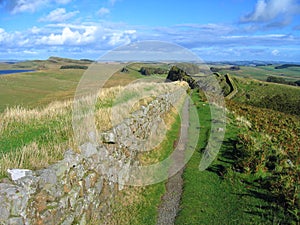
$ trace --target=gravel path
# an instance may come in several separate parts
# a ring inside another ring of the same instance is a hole
[[[183,168],[173,176],[169,178],[166,184],[166,193],[162,196],[162,201],[158,209],[157,225],[169,225],[174,224],[176,216],[179,210],[179,206],[182,192],[183,182],[182,175],[184,168]],[[182,113],[181,124],[181,128],[180,132],[181,138],[177,146],[179,149],[178,154],[174,154],[173,157],[174,162],[183,164],[181,163],[184,159],[184,153],[188,138],[189,116],[189,100],[187,99],[184,104]],[[172,173],[173,168],[172,167],[169,169],[169,173]]]

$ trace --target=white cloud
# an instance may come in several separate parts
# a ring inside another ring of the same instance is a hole
[[[108,43],[109,45],[114,46],[123,44],[125,45],[131,43],[132,40],[136,38],[135,36],[136,30],[124,30],[126,31],[122,31],[116,32],[111,34]]]
[[[47,2],[48,1],[38,0],[16,0],[12,12],[14,14],[24,12],[34,12],[39,8],[46,4]]]
[[[38,34],[41,30],[41,29],[35,26],[31,28],[30,31],[32,34]]]
[[[29,50],[24,50],[23,53],[28,54],[34,55],[39,53],[38,52]]]
[[[98,15],[103,16],[110,13],[110,10],[107,8],[103,7],[99,9],[101,10],[98,11]]]
[[[241,18],[241,22],[269,22],[277,18],[281,19],[283,18],[279,18],[280,16],[285,17],[282,19],[286,20],[290,17],[296,13],[299,13],[299,3],[295,0],[258,0],[256,4],[255,8],[252,12],[247,15],[246,15]]]
[[[11,42],[13,38],[13,34],[10,34],[6,32],[3,28],[0,28],[0,43],[2,44],[6,43],[10,43]]]
[[[49,13],[46,17],[40,19],[40,21],[53,22],[60,22],[65,21],[73,17],[80,12],[78,11],[68,12],[67,13],[65,8],[57,8]]]
[[[96,27],[92,27],[86,28],[84,32],[79,32],[78,30],[72,31],[69,27],[65,27],[62,31],[62,33],[60,34],[56,34],[52,33],[48,36],[44,36],[37,40],[37,44],[56,45],[82,45],[90,43],[94,41],[95,39],[95,34],[97,30],[97,28]]]
[[[0,28],[0,43],[4,40],[5,40],[7,34],[4,29]]]
[[[278,56],[280,52],[278,52],[280,51],[276,49],[271,52],[273,56]]]
[[[73,0],[15,0],[11,2],[12,8],[11,12],[14,14],[18,13],[27,12],[34,12],[47,5],[54,4],[66,4],[71,2]]]
[[[55,3],[62,4],[67,4],[71,2],[73,0],[54,0],[57,2]]]

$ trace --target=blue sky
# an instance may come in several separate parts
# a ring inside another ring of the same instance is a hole
[[[97,59],[108,51],[120,46],[138,41],[150,40],[165,41],[178,44],[194,52],[202,59],[215,61],[226,60],[278,60],[300,62],[300,0],[211,0],[207,1],[197,0],[146,0],[142,1],[132,0],[0,0],[0,59],[46,59],[51,56],[56,56],[74,58],[86,58]]]

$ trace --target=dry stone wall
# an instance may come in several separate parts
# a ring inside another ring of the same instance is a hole
[[[45,169],[36,171],[24,170],[10,170],[11,179],[7,179],[0,183],[0,224],[21,225],[27,224],[50,225],[57,225],[86,224],[92,217],[101,219],[107,215],[110,204],[110,198],[112,193],[124,187],[118,185],[118,181],[122,180],[126,180],[127,170],[132,163],[136,163],[134,159],[137,152],[147,146],[147,139],[157,131],[162,123],[162,116],[170,110],[171,106],[177,102],[183,94],[181,91],[175,93],[162,95],[132,114],[130,118],[126,119],[111,130],[101,134],[102,142],[97,144],[87,143],[81,146],[81,153],[77,153],[72,150],[65,151],[64,159]]]

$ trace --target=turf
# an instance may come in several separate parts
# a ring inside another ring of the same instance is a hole
[[[187,165],[184,174],[184,186],[181,204],[181,209],[176,220],[176,224],[265,224],[269,224],[268,220],[263,217],[265,213],[263,208],[268,207],[266,202],[253,196],[248,194],[247,185],[241,182],[237,174],[229,169],[232,162],[230,156],[233,146],[234,140],[237,136],[238,130],[234,124],[229,123],[227,127],[225,138],[218,157],[208,169],[202,172],[198,169],[201,156],[201,151],[206,145],[208,138],[211,120],[209,107],[199,104],[198,109],[201,127],[200,130],[200,136],[198,148]],[[199,102],[197,94],[193,92],[193,98],[194,102]]]

